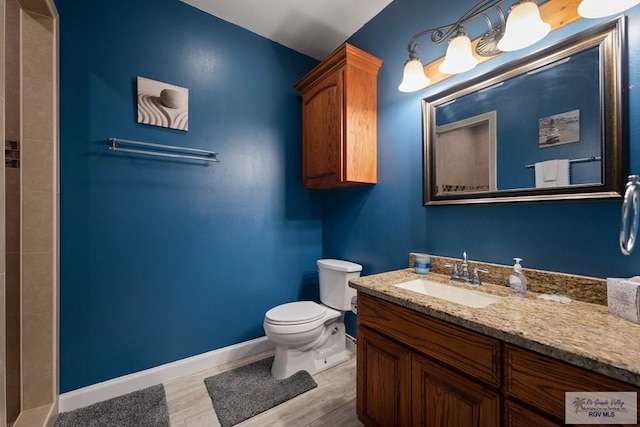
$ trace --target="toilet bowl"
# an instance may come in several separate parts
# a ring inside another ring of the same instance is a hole
[[[322,304],[311,301],[303,301],[286,303],[273,308],[266,312],[263,325],[266,336],[277,346],[271,372],[272,376],[277,379],[284,379],[301,370],[307,371],[312,375],[348,360],[351,356],[346,347],[346,336],[344,322],[344,313],[351,309],[351,297],[356,296],[356,291],[348,286],[348,280],[359,276],[362,266],[351,262],[331,259],[325,259],[317,261],[320,283],[320,297]]]

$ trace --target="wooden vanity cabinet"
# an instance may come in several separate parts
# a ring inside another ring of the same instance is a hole
[[[294,86],[302,94],[303,186],[310,188],[331,188],[365,184],[375,184],[377,180],[377,73],[383,61],[350,45],[345,43],[330,55]]]
[[[506,414],[516,420],[526,414],[520,404],[534,408],[536,412],[549,420],[546,425],[561,425],[565,417],[565,392],[611,391],[624,391],[637,392],[640,397],[640,388],[587,370],[510,344],[504,344],[504,361],[505,365],[504,388],[508,401],[506,407]],[[524,425],[521,423],[514,422],[505,424],[511,426]],[[637,418],[640,420],[640,410]],[[592,426],[597,424],[588,424]]]
[[[500,346],[498,341],[365,294],[358,293],[357,411],[360,420],[367,426],[442,426],[495,427],[499,426],[500,402]]]
[[[464,426],[547,427],[562,426],[565,415],[565,393],[582,391],[630,391],[640,393],[640,388],[458,326],[358,291],[357,390],[357,415],[366,426],[396,427],[401,426],[422,426],[435,427]]]

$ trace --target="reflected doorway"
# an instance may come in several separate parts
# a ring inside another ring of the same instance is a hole
[[[492,191],[497,191],[496,154],[496,111],[490,111],[479,115],[437,127],[435,145],[435,194],[442,195],[457,193],[470,193]]]

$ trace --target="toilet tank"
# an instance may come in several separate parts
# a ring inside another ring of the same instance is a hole
[[[348,286],[349,279],[359,277],[362,269],[361,265],[348,261],[332,259],[322,259],[317,261],[319,279],[320,297],[323,304],[340,311],[347,311],[351,310],[351,298],[356,295],[356,290]]]

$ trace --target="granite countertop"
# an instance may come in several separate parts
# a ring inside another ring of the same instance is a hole
[[[350,286],[362,292],[466,328],[625,382],[640,386],[640,325],[610,314],[606,306],[577,301],[566,304],[536,298],[539,294],[531,292],[524,298],[514,295],[507,287],[484,283],[479,288],[448,280],[448,276],[431,272],[427,276],[414,273],[413,268],[394,271],[356,278],[349,281]],[[505,298],[483,308],[473,308],[399,288],[391,285],[422,278],[446,283],[456,286],[501,296]]]

